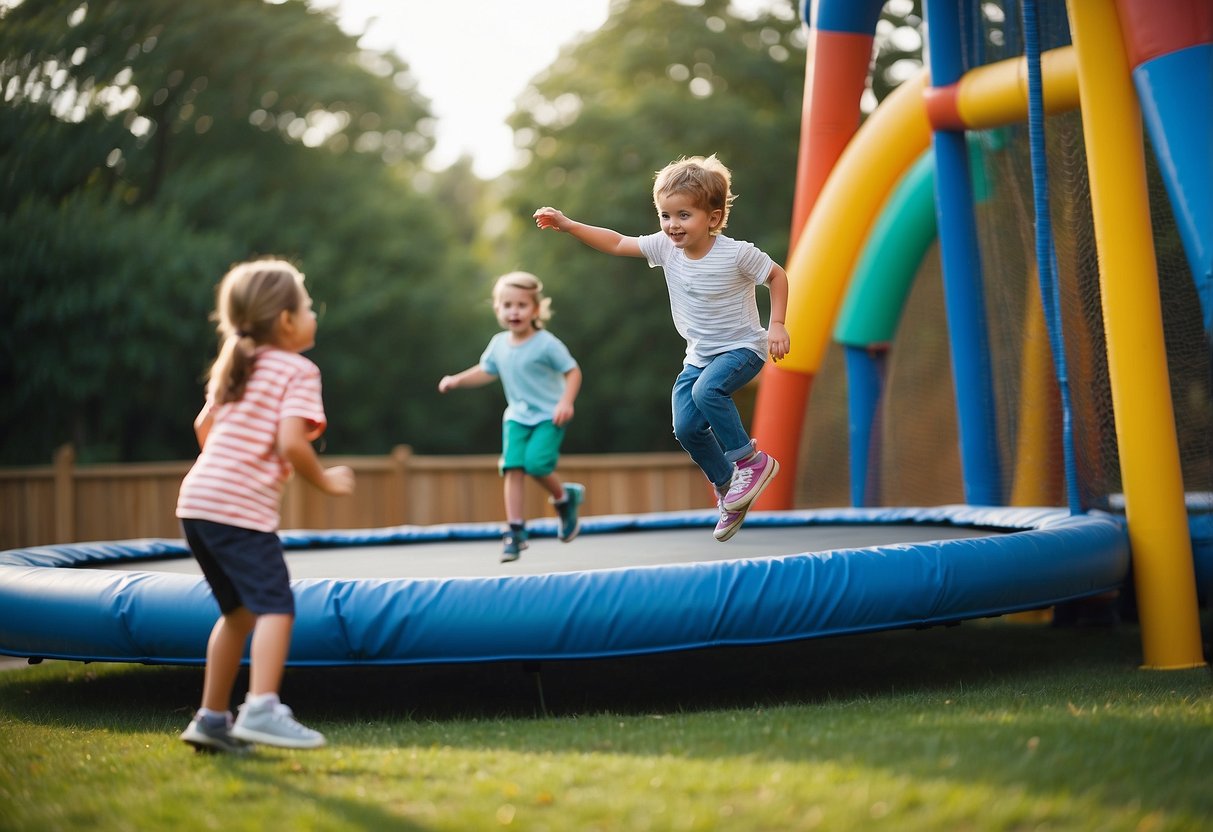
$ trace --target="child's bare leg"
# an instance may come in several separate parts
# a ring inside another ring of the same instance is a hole
[[[542,476],[535,476],[534,479],[551,495],[553,502],[559,502],[565,497],[565,490],[562,481],[554,472],[550,474]]]
[[[580,529],[579,508],[584,499],[585,488],[581,484],[570,483],[566,486],[554,472],[552,474],[534,477],[551,495],[550,500],[559,518],[558,536],[561,542],[569,542],[577,536]]]
[[[221,616],[213,627],[208,641],[202,700],[202,707],[212,711],[222,712],[229,710],[232,690],[248,637],[256,622],[256,616],[243,606],[233,611]]]
[[[258,617],[254,630],[250,654],[250,673],[249,696],[279,692],[286,660],[288,655],[294,616],[289,614],[266,614]]]
[[[280,706],[279,692],[290,642],[294,616],[290,613],[261,614],[254,629],[251,648],[251,669],[249,691],[230,734],[238,740],[289,748],[315,748],[325,745],[324,735],[298,723],[293,717],[290,709]]]
[[[521,469],[510,469],[504,472],[504,498],[507,521],[511,524],[524,524],[525,472]]]

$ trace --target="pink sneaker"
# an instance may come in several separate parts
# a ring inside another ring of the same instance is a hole
[[[748,511],[748,506],[738,511],[731,511],[723,508],[723,498],[719,498],[718,503],[720,510],[720,519],[715,527],[714,534],[715,539],[720,542],[727,541],[739,531]]]
[[[758,451],[748,459],[737,464],[729,489],[722,501],[722,508],[729,511],[738,511],[747,509],[762,492],[779,470],[779,463],[764,452]]]

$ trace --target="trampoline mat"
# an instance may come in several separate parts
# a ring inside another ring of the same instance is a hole
[[[292,579],[494,577],[585,571],[770,557],[831,550],[989,536],[992,532],[968,527],[872,524],[860,525],[779,527],[761,526],[745,528],[726,543],[715,542],[710,528],[690,528],[582,535],[568,544],[551,537],[532,538],[519,561],[500,564],[501,542],[493,539],[447,541],[287,550],[286,555]],[[202,574],[192,556],[89,565],[94,569]]]

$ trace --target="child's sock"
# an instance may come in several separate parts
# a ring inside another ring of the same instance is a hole
[[[509,525],[510,530],[515,533],[520,533],[525,532],[525,521],[523,522],[510,522]]]
[[[195,715],[197,719],[208,727],[215,728],[229,726],[231,722],[231,714],[227,711],[216,711],[205,708],[199,708]]]
[[[276,706],[280,701],[278,694],[273,692],[264,694],[254,695],[250,694],[246,695],[245,703],[250,709],[259,711],[271,707]]]

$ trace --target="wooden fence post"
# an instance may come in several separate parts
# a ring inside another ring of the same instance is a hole
[[[76,456],[73,444],[67,443],[56,449],[53,457],[54,479],[54,519],[53,523],[55,542],[60,543],[75,542],[74,467]]]
[[[391,458],[393,462],[396,482],[396,488],[389,491],[398,495],[397,503],[400,513],[396,523],[402,525],[413,523],[413,515],[412,502],[409,498],[409,490],[410,466],[413,455],[413,450],[411,446],[402,444],[392,447]]]

